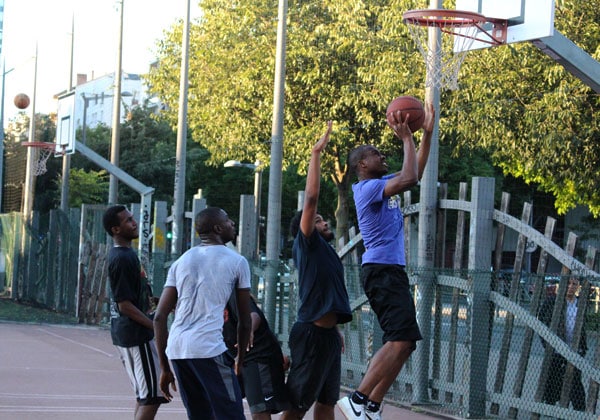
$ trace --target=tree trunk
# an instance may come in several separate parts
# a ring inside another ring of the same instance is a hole
[[[340,177],[332,177],[337,187],[338,199],[337,207],[335,212],[336,222],[336,241],[343,237],[346,244],[348,240],[349,220],[349,187],[350,183],[348,174],[348,170]]]

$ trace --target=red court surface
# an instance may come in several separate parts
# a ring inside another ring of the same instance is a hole
[[[0,419],[43,420],[131,420],[133,416],[134,399],[132,390],[117,354],[111,343],[109,330],[94,327],[7,323],[0,322],[0,411]],[[438,416],[387,405],[382,413],[385,420],[405,419],[422,420],[434,418]],[[172,402],[161,407],[156,418],[164,420],[187,419],[181,400],[177,398]],[[336,408],[336,420],[345,419]],[[250,419],[250,414],[246,405],[246,417]],[[312,419],[312,413],[308,413],[306,419]],[[278,419],[280,415],[274,415],[272,419]]]

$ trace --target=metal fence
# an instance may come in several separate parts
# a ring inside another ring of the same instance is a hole
[[[441,196],[436,237],[447,239],[436,242],[436,268],[418,267],[416,242],[418,205],[404,205],[408,273],[413,289],[419,323],[424,337],[388,393],[388,397],[396,401],[430,405],[434,409],[465,417],[597,419],[600,354],[598,334],[598,280],[596,251],[589,247],[584,263],[574,259],[577,237],[569,233],[564,250],[553,241],[554,220],[548,218],[544,233],[529,225],[531,205],[526,203],[520,220],[507,213],[508,199],[504,195],[500,210],[493,209],[493,202],[467,202],[465,186],[458,201]],[[78,315],[81,322],[100,323],[107,321],[105,256],[106,237],[98,220],[101,209],[74,210],[67,215],[57,210],[44,217],[36,216],[27,221],[19,214],[0,215],[0,286],[14,299],[28,301],[59,311]],[[343,358],[342,383],[352,389],[359,384],[371,358],[381,345],[382,334],[359,283],[362,236],[351,229],[348,243],[339,243],[338,253],[344,262],[347,286],[354,319],[342,327],[346,349]],[[296,273],[290,263],[282,261],[274,271],[262,261],[252,261],[252,290],[262,304],[275,311],[268,318],[286,353],[289,333],[296,316]],[[148,267],[155,294],[160,294],[171,257],[164,253],[150,253]],[[574,275],[581,283],[576,311],[565,302],[569,281]],[[572,337],[564,337],[566,313],[571,313]],[[504,267],[507,254],[511,262],[509,270]],[[542,308],[552,314],[543,318]],[[266,279],[275,271],[277,279]]]

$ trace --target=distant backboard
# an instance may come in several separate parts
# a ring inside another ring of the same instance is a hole
[[[554,31],[554,6],[555,0],[456,0],[456,10],[461,10],[475,12],[483,15],[488,18],[504,19],[508,20],[506,43],[514,43],[526,41],[552,36]],[[476,40],[469,48],[469,50],[491,47],[489,43],[481,42]]]
[[[75,96],[75,91],[73,91],[60,96],[59,96],[58,101],[56,139],[56,145],[57,151],[64,149],[64,153],[71,154],[75,152],[75,135],[76,131],[74,118]]]

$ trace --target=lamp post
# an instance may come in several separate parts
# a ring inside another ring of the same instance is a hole
[[[250,163],[244,163],[234,160],[229,160],[224,163],[224,167],[244,167],[253,170],[255,174],[254,187],[254,196],[255,218],[256,240],[256,246],[255,255],[258,261],[260,258],[260,222],[261,200],[262,178],[262,172],[263,170],[261,161],[257,160],[254,164]]]
[[[110,154],[110,162],[117,167],[119,166],[120,144],[120,114],[122,62],[123,28],[124,4],[124,0],[120,0],[119,15],[119,30],[117,54],[117,63],[115,73],[115,77],[113,103],[113,117],[111,141]],[[118,198],[118,178],[110,173],[109,182],[108,204],[117,204]]]

